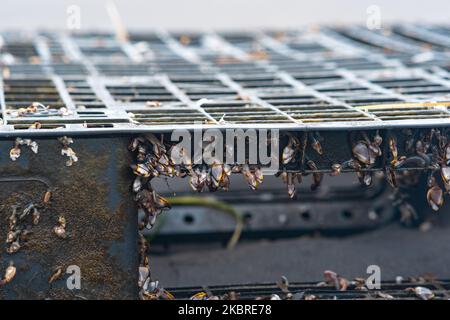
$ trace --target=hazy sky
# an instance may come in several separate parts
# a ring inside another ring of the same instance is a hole
[[[283,0],[165,0],[158,1],[146,0],[115,0],[124,21],[129,29],[157,28],[180,29],[197,29],[210,28],[221,29],[266,27],[281,28],[295,27],[313,23],[335,23],[364,22],[367,16],[366,9],[371,5],[378,5],[381,11],[382,22],[387,23],[391,21],[426,21],[431,22],[450,23],[450,0],[396,0],[380,0],[376,1],[358,0],[345,0],[335,1],[315,0],[305,1]],[[39,27],[63,29],[66,25],[67,17],[67,7],[74,4],[79,6],[81,10],[81,26],[85,29],[93,28],[100,29],[110,28],[111,25],[104,6],[110,0],[2,0],[0,6],[0,28],[35,28]]]

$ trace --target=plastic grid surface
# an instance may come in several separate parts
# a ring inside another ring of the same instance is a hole
[[[229,33],[170,33],[164,32],[130,33],[128,41],[119,41],[110,33],[88,33],[72,34],[45,32],[30,34],[15,32],[0,32],[0,93],[1,117],[0,134],[7,135],[24,131],[28,134],[63,132],[110,132],[169,131],[175,128],[277,128],[289,130],[327,130],[355,128],[384,128],[450,125],[450,27],[430,25],[394,25],[381,31],[372,31],[360,26],[282,31],[268,31]],[[22,112],[35,101],[50,107],[34,112]],[[30,131],[36,121],[42,129]]]

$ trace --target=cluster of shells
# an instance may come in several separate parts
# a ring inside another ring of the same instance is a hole
[[[360,182],[365,186],[371,186],[378,158],[386,152],[384,173],[387,180],[393,188],[398,188],[400,183],[408,176],[416,176],[412,172],[429,171],[427,200],[433,210],[437,210],[443,205],[445,193],[450,193],[450,145],[447,134],[437,129],[414,131],[410,130],[405,132],[407,137],[402,148],[406,155],[400,155],[396,137],[392,134],[386,134],[387,138],[383,139],[378,131],[374,133],[360,132],[355,131],[350,134],[352,156],[349,160],[331,165],[330,170],[319,170],[315,162],[308,157],[306,148],[310,147],[321,157],[324,153],[321,142],[323,138],[317,133],[307,132],[301,138],[287,132],[288,140],[281,153],[282,168],[276,175],[281,177],[286,184],[289,197],[294,198],[296,193],[296,185],[302,182],[303,176],[312,174],[313,178],[311,189],[315,191],[320,185],[326,172],[335,177],[345,170],[355,172]],[[140,224],[140,229],[152,227],[160,213],[170,208],[169,201],[158,195],[151,185],[151,180],[156,177],[189,177],[189,185],[194,190],[200,192],[206,189],[213,192],[219,190],[228,190],[230,185],[230,174],[241,173],[251,189],[255,191],[264,180],[261,166],[247,164],[231,165],[216,161],[209,165],[203,164],[193,164],[192,160],[185,150],[176,144],[170,144],[152,134],[148,133],[132,140],[129,149],[136,154],[136,163],[131,166],[136,177],[132,187],[139,207],[146,213]],[[290,164],[298,165],[306,170],[287,170]]]
[[[183,148],[176,149],[164,142],[162,135],[160,139],[149,133],[134,139],[128,148],[136,154],[136,163],[130,166],[136,176],[132,188],[135,195],[135,199],[139,207],[144,213],[144,217],[139,223],[139,231],[145,228],[150,229],[154,224],[158,215],[171,207],[167,200],[155,192],[151,185],[151,180],[156,177],[189,177],[189,184],[193,190],[200,192],[206,189],[210,191],[228,190],[230,183],[230,173],[242,173],[251,189],[255,190],[263,180],[262,170],[257,166],[246,165],[240,166],[231,166],[215,161],[211,166],[201,165],[193,165],[190,158]],[[152,299],[161,295],[168,296],[164,289],[158,287],[158,281],[151,281],[148,259],[148,244],[144,236],[140,233],[139,248],[139,281],[140,295],[142,299]],[[178,158],[176,162],[173,157]]]
[[[230,185],[230,175],[233,173],[241,173],[251,189],[255,191],[263,181],[264,177],[260,166],[247,164],[241,165],[232,165],[225,164],[219,161],[213,161],[212,165],[200,164],[193,164],[191,158],[187,154],[185,149],[177,145],[170,145],[164,142],[162,135],[160,140],[154,135],[150,133],[134,139],[128,148],[136,154],[136,163],[130,166],[136,176],[132,188],[135,195],[135,199],[139,206],[145,213],[144,217],[139,226],[140,231],[146,227],[150,229],[155,222],[158,215],[165,210],[170,209],[170,205],[168,201],[156,193],[151,184],[151,180],[156,177],[189,177],[189,185],[195,191],[200,192],[207,190],[213,192],[219,190],[228,190]]]
[[[41,209],[36,205],[30,202],[23,210],[17,205],[12,206],[11,210],[11,214],[8,219],[8,231],[6,240],[7,248],[6,250],[8,254],[13,254],[19,251],[22,247],[22,243],[28,240],[29,235],[33,233],[32,227],[38,225],[40,220],[40,214]]]
[[[27,242],[33,234],[33,227],[39,225],[41,214],[51,203],[51,191],[49,190],[44,193],[43,200],[38,203],[30,203],[23,207],[17,205],[13,205],[7,222],[8,228],[8,232],[6,238],[6,251],[10,256],[15,254],[25,247]],[[24,146],[29,147],[32,152],[38,154],[38,146],[37,142],[30,139],[24,139],[17,137],[13,147],[10,151],[10,157],[12,161],[16,161],[20,157]],[[78,161],[76,154],[69,145],[73,143],[73,139],[65,136],[57,139],[61,145],[61,155],[68,157],[65,165],[72,166],[74,162]],[[66,226],[66,220],[64,216],[59,216],[56,224],[51,231],[57,238],[64,239],[67,237]],[[0,280],[0,286],[5,285],[13,280],[16,274],[17,270],[14,264],[13,260],[11,260],[5,272],[4,276]],[[62,277],[62,267],[58,266],[49,277],[49,283],[58,280]]]
[[[286,184],[289,197],[294,198],[296,194],[296,185],[302,182],[304,176],[312,174],[311,190],[318,189],[327,171],[332,177],[346,171],[355,172],[361,184],[367,187],[373,183],[374,172],[380,172],[379,163],[385,163],[383,173],[389,184],[396,189],[409,180],[416,180],[422,172],[428,172],[428,189],[426,193],[427,200],[432,209],[437,211],[444,204],[444,194],[450,194],[450,142],[446,131],[437,129],[427,130],[403,130],[406,139],[401,139],[405,145],[399,148],[397,137],[392,133],[386,133],[384,138],[377,132],[354,131],[350,133],[351,158],[343,163],[336,163],[326,170],[320,170],[314,161],[308,157],[307,147],[311,149],[319,156],[325,154],[322,145],[323,139],[319,133],[309,132],[299,136],[289,133],[285,133],[288,139],[280,154],[280,160],[282,167],[276,175],[282,178]],[[149,132],[133,139],[129,148],[135,155],[136,162],[130,166],[136,177],[132,187],[137,204],[145,214],[139,224],[139,233],[145,228],[151,229],[158,216],[170,207],[169,201],[161,196],[152,188],[151,182],[154,177],[188,177],[190,187],[197,192],[208,190],[212,192],[219,190],[228,190],[230,186],[230,174],[241,173],[251,189],[255,191],[264,180],[261,166],[247,164],[231,165],[216,161],[209,165],[203,164],[195,164],[185,150],[178,145],[165,142],[163,134],[159,138]],[[144,236],[140,235],[140,253],[139,286],[142,298],[150,299],[169,295],[166,291],[158,286],[158,281],[151,281],[148,257],[148,244]],[[287,170],[293,165],[304,169],[298,170]],[[403,201],[400,205],[405,209],[409,205]],[[383,155],[384,162],[379,161]],[[400,154],[399,150],[405,153]]]
[[[65,107],[62,107],[58,109],[54,109],[49,106],[46,106],[41,103],[37,102],[33,102],[32,104],[27,107],[23,107],[18,109],[9,109],[5,112],[12,117],[37,116],[68,116],[73,115],[73,111],[70,110]],[[34,128],[37,129],[39,128]]]
[[[311,134],[305,134],[303,140],[293,135],[289,135],[289,140],[282,153],[282,163],[286,165],[293,163],[299,163],[313,174],[312,191],[320,185],[325,171],[329,171],[331,176],[336,176],[345,170],[354,171],[361,184],[367,187],[372,185],[374,175],[379,169],[375,169],[385,151],[384,177],[395,190],[404,185],[409,186],[417,184],[421,172],[428,172],[426,199],[433,211],[438,211],[444,203],[444,194],[450,194],[450,143],[446,129],[412,130],[407,129],[402,132],[404,145],[399,146],[397,137],[392,133],[387,133],[384,140],[378,131],[372,134],[363,131],[359,132],[355,131],[350,133],[350,140],[352,156],[349,160],[331,165],[330,170],[318,170],[316,164],[307,157],[305,150],[309,144],[321,157],[323,150],[320,142],[322,137]],[[287,183],[289,196],[293,198],[295,194],[295,184],[300,183],[306,172],[289,172],[284,170],[279,173]],[[406,205],[401,199],[402,208]],[[404,154],[399,153],[400,148]]]
[[[27,246],[27,243],[34,233],[33,228],[39,224],[41,215],[51,204],[51,191],[47,190],[44,194],[43,199],[40,203],[30,203],[23,207],[16,205],[11,206],[11,213],[8,218],[8,232],[6,238],[6,252],[12,256]],[[64,216],[59,216],[56,224],[50,232],[60,239],[64,239],[67,237],[66,228],[66,221]],[[0,286],[5,285],[13,280],[17,271],[13,260],[11,260],[5,272],[4,277],[0,281]],[[61,278],[62,274],[62,267],[58,266],[49,278],[49,284]]]
[[[22,152],[22,147],[26,146],[35,154],[37,154],[39,149],[38,143],[30,139],[25,139],[17,137],[12,148],[11,148],[9,153],[11,161],[16,161],[21,156]],[[78,157],[75,152],[70,146],[74,142],[72,138],[65,136],[57,138],[61,145],[61,155],[67,157],[66,166],[71,166],[78,161]]]
[[[331,270],[325,270],[323,273],[323,280],[315,284],[311,284],[309,290],[304,288],[300,289],[294,285],[291,285],[287,277],[283,276],[274,284],[273,288],[277,288],[278,293],[264,293],[252,295],[251,299],[258,300],[309,300],[338,299],[338,292],[349,292],[353,293],[355,299],[369,299],[390,300],[407,297],[410,299],[414,298],[423,300],[442,299],[438,296],[430,289],[422,285],[428,282],[432,282],[435,280],[424,277],[404,279],[400,276],[396,277],[396,284],[403,289],[397,289],[397,292],[390,291],[390,293],[377,289],[373,289],[367,283],[367,279],[361,277],[357,277],[353,279],[348,279]],[[201,291],[195,292],[191,296],[182,298],[190,300],[238,300],[243,299],[248,300],[249,291],[243,292],[232,290],[226,292],[216,293],[206,287],[204,287]],[[172,300],[176,298],[171,292],[159,287],[159,283],[156,281],[152,283],[153,293],[147,295],[146,299]],[[241,298],[241,294],[246,295]]]

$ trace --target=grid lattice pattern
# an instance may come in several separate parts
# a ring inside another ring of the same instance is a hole
[[[36,122],[41,124],[40,133],[51,130],[70,131],[164,131],[176,128],[216,127],[220,128],[245,127],[264,127],[309,130],[345,129],[355,127],[371,128],[421,126],[450,126],[450,26],[394,25],[381,31],[372,31],[360,26],[333,28],[328,27],[317,30],[265,31],[233,33],[130,33],[128,41],[119,41],[110,33],[93,33],[69,34],[46,32],[31,34],[9,32],[0,34],[0,91],[1,119],[0,134],[26,130]],[[37,104],[39,108],[26,108]]]

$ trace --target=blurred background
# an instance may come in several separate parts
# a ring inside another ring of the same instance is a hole
[[[131,29],[163,28],[180,30],[213,28],[224,30],[248,28],[293,28],[310,24],[320,24],[365,23],[367,15],[366,10],[371,5],[380,6],[382,23],[397,22],[424,22],[445,23],[448,19],[450,4],[447,0],[411,1],[398,1],[380,0],[376,1],[358,0],[329,1],[323,0],[308,1],[278,0],[192,0],[188,1],[178,0],[151,1],[141,0],[115,0],[117,6],[126,25]],[[81,10],[81,27],[87,29],[109,29],[111,25],[105,7],[109,1],[103,0],[92,1],[88,0],[42,0],[38,1],[24,0],[3,0],[0,15],[0,28],[19,28],[23,29],[46,28],[53,28],[62,29],[66,27],[67,8],[71,5],[78,5]]]

